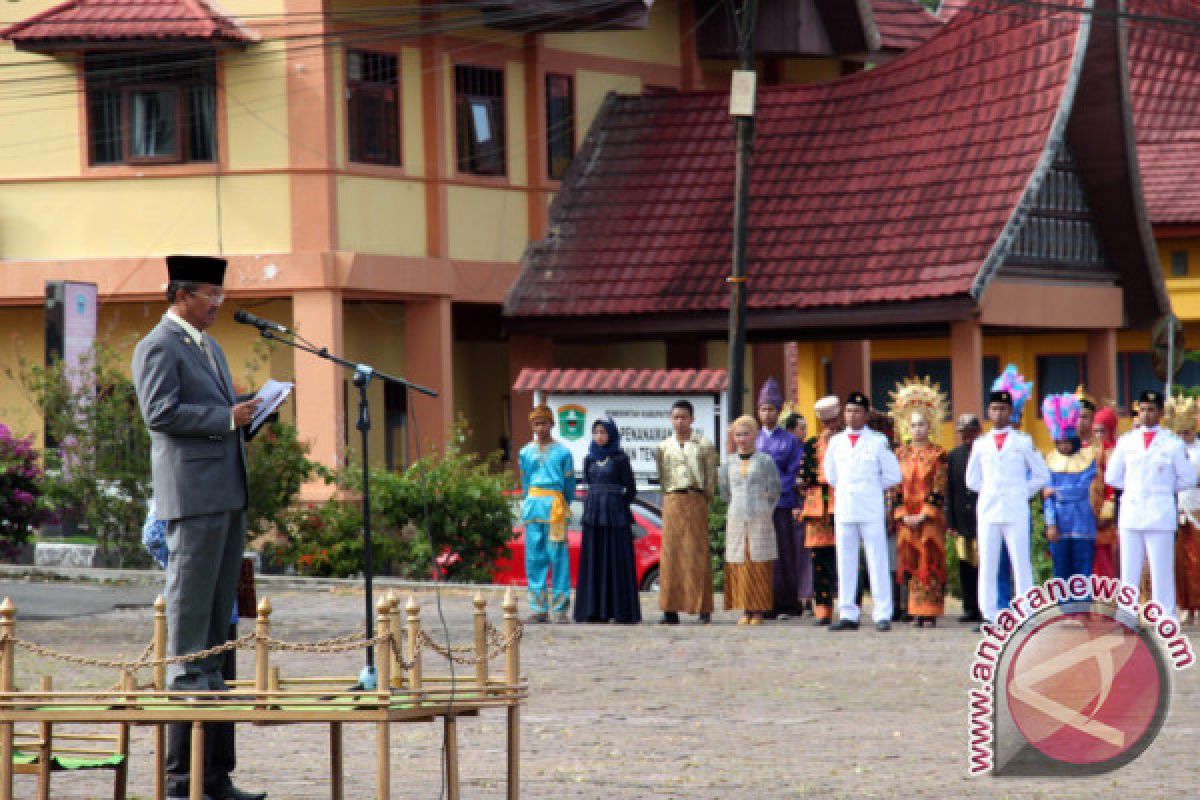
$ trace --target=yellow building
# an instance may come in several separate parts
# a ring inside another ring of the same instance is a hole
[[[693,51],[684,47],[692,21],[690,2],[594,3],[563,12],[530,1],[447,14],[446,7],[364,0],[229,0],[220,7],[173,1],[63,3],[29,0],[7,6],[0,60],[8,77],[0,98],[0,368],[42,359],[44,283],[49,280],[90,281],[100,288],[99,338],[123,348],[152,327],[164,310],[165,254],[221,254],[229,259],[226,308],[215,330],[244,389],[270,377],[296,381],[294,417],[318,460],[337,465],[355,436],[347,411],[347,375],[321,360],[278,347],[264,361],[255,357],[256,332],[230,320],[236,307],[282,323],[330,351],[438,389],[438,400],[416,399],[406,415],[402,397],[373,384],[375,458],[382,461],[389,438],[394,462],[417,444],[440,444],[457,413],[472,421],[471,446],[494,450],[507,436],[508,359],[498,314],[527,241],[543,236],[546,207],[606,93],[693,88],[700,69]],[[26,432],[40,430],[39,420],[17,384],[0,384],[0,418]]]

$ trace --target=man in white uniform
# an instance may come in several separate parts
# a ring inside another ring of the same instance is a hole
[[[889,631],[893,610],[893,600],[886,533],[884,492],[902,481],[900,468],[886,437],[866,426],[870,405],[865,395],[856,391],[846,399],[844,415],[846,428],[831,438],[823,464],[827,483],[836,490],[835,528],[839,597],[839,621],[830,626],[831,631],[853,630],[859,627],[860,608],[854,601],[858,579],[860,541],[865,549],[876,630]]]
[[[995,622],[998,614],[997,583],[1002,545],[1007,549],[1012,565],[1017,593],[1024,594],[1034,585],[1030,549],[1030,499],[1049,482],[1049,472],[1040,454],[1034,449],[1031,437],[1011,427],[1013,405],[1012,394],[1006,390],[995,390],[989,394],[988,416],[993,425],[992,431],[975,439],[967,465],[966,486],[977,493],[977,531],[979,554],[978,592],[980,612],[987,622]]]
[[[1122,491],[1118,518],[1121,582],[1139,588],[1144,560],[1149,557],[1152,600],[1158,603],[1173,620],[1176,615],[1176,588],[1174,572],[1174,536],[1177,526],[1176,493],[1195,486],[1197,481],[1196,472],[1189,462],[1182,441],[1174,434],[1158,426],[1164,403],[1163,393],[1156,391],[1143,391],[1137,405],[1137,426],[1119,439],[1111,455],[1105,474],[1106,484]]]

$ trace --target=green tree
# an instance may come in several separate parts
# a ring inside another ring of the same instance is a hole
[[[511,493],[515,485],[511,473],[501,467],[499,452],[483,459],[462,451],[463,429],[461,422],[445,452],[427,455],[402,472],[371,469],[373,553],[376,572],[426,580],[434,571],[436,557],[442,556],[441,573],[446,579],[467,582],[489,581],[498,558],[503,554],[512,535],[513,519]],[[361,572],[362,564],[361,469],[347,469],[337,477],[341,492],[326,502],[292,510],[286,530],[290,543],[281,557],[302,573],[347,577]]]
[[[44,449],[47,497],[60,513],[70,515],[97,539],[100,550],[108,558],[127,565],[149,564],[149,558],[140,544],[140,532],[150,491],[150,439],[141,419],[134,386],[123,368],[124,364],[118,350],[97,342],[82,358],[78,367],[70,370],[59,360],[46,368],[21,359],[16,376],[8,370],[33,397],[44,418],[48,436],[57,445]]]

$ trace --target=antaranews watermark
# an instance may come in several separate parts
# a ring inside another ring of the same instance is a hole
[[[971,666],[971,679],[979,685],[969,691],[969,773],[1018,776],[1085,775],[1110,771],[1132,761],[1148,747],[1162,727],[1169,704],[1172,672],[1192,666],[1195,652],[1178,624],[1154,601],[1140,607],[1137,588],[1105,577],[1075,575],[1068,579],[1055,578],[1019,597],[990,624],[984,624]]]

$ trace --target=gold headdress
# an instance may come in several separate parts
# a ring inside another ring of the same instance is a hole
[[[910,421],[914,415],[919,415],[925,419],[932,428],[945,419],[948,413],[948,402],[947,397],[938,384],[931,382],[930,378],[909,378],[897,384],[896,389],[890,393],[889,411],[894,420],[898,437],[903,441],[911,440]]]
[[[1175,395],[1166,400],[1164,411],[1163,425],[1177,434],[1187,431],[1195,431],[1197,427],[1197,417],[1200,412],[1200,405],[1195,397]]]

